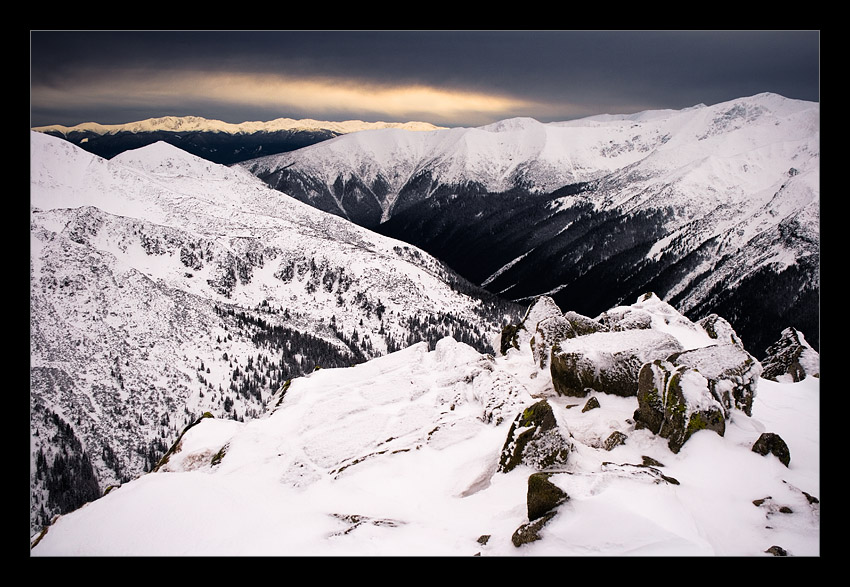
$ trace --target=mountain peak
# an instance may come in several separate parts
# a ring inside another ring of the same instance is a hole
[[[491,124],[480,127],[480,129],[492,132],[506,132],[521,131],[542,126],[544,124],[531,117],[515,117],[496,122]]]

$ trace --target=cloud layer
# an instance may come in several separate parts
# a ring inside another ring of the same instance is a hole
[[[234,123],[283,117],[398,121],[419,120],[451,126],[475,126],[514,116],[531,116],[543,121],[562,120],[600,113],[627,113],[656,108],[682,108],[701,103],[707,104],[768,91],[799,99],[818,100],[819,36],[817,32],[758,32],[453,31],[433,32],[423,31],[110,32],[31,32],[31,124],[118,123],[165,115],[198,115]]]

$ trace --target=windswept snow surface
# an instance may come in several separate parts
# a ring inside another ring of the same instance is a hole
[[[536,369],[528,350],[493,359],[447,337],[430,353],[422,343],[354,367],[323,370],[293,381],[281,402],[261,418],[244,423],[206,418],[185,433],[180,449],[159,472],[148,474],[58,519],[31,552],[33,556],[107,555],[356,556],[771,556],[764,551],[777,544],[793,556],[819,556],[819,503],[810,503],[803,492],[819,497],[819,379],[790,384],[760,380],[752,418],[734,410],[723,437],[709,430],[696,433],[676,455],[667,448],[666,441],[631,424],[637,400],[595,393],[602,407],[582,413],[583,399],[555,396],[547,372]],[[496,472],[497,461],[514,415],[541,397],[548,397],[560,425],[569,430],[576,445],[565,468],[550,478],[571,497],[543,529],[541,540],[516,547],[510,537],[527,520],[526,493],[530,468],[521,466],[508,473]],[[790,447],[790,467],[750,449],[763,431],[777,432]],[[645,455],[661,463],[660,471],[680,484],[665,483],[647,469],[637,467]],[[627,442],[609,452],[599,447],[615,429],[628,434]],[[224,457],[214,466],[210,458],[224,448]]]

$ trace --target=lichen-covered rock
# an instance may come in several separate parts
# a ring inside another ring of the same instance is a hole
[[[502,451],[498,467],[499,472],[508,472],[521,464],[533,467],[538,470],[544,470],[557,465],[564,465],[573,446],[568,433],[558,422],[550,404],[544,399],[531,406],[518,415],[512,424]]]
[[[537,472],[528,477],[527,500],[527,505],[528,519],[531,521],[541,518],[569,499],[568,494],[550,480],[552,473]]]
[[[712,430],[722,436],[725,434],[725,412],[723,407],[710,390],[709,381],[697,370],[684,365],[675,365],[668,361],[657,360],[643,366],[639,377],[638,408],[633,415],[637,428],[645,428],[662,437],[668,439],[668,446],[672,452],[678,453],[684,444],[695,432],[705,429]]]
[[[512,543],[518,548],[523,545],[541,539],[540,532],[545,525],[555,516],[557,512],[553,511],[536,520],[531,521],[522,525],[516,530],[512,536]]]
[[[591,396],[588,400],[582,410],[583,413],[587,412],[593,409],[600,408],[600,404],[598,400],[595,396]]]
[[[550,368],[553,385],[558,394],[576,397],[585,397],[589,389],[621,396],[635,396],[638,389],[638,375],[643,363],[665,358],[673,353],[681,351],[682,347],[676,338],[660,331],[649,329],[624,332],[600,332],[562,341],[553,346]]]
[[[808,376],[819,377],[819,354],[808,344],[803,334],[793,328],[789,327],[782,331],[781,338],[767,349],[765,358],[762,362],[763,369],[762,374],[763,378],[779,382],[800,382]]]
[[[667,359],[677,365],[682,365],[694,368],[708,379],[711,391],[727,410],[734,408],[740,409],[750,416],[752,415],[752,406],[756,394],[758,380],[762,371],[762,365],[741,346],[730,344],[718,344],[676,353]]]
[[[771,454],[775,455],[787,468],[790,463],[790,451],[787,445],[781,437],[774,433],[765,432],[761,434],[752,447],[752,451],[764,456]]]
[[[625,443],[627,436],[623,433],[619,431],[613,431],[609,436],[604,442],[603,445],[604,450],[610,451],[619,446]]]

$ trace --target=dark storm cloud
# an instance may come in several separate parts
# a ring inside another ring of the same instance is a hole
[[[682,108],[701,103],[709,104],[767,91],[805,100],[819,101],[819,35],[817,31],[229,31],[109,31],[70,32],[34,31],[31,36],[31,124],[116,123],[163,115],[195,115],[235,122],[283,117],[379,120],[424,120],[438,124],[471,126],[513,116],[531,116],[544,121],[561,120],[598,113],[628,113],[645,109]]]

